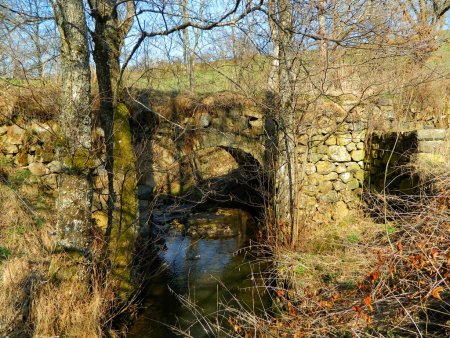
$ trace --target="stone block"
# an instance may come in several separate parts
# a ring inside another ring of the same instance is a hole
[[[323,183],[319,185],[319,189],[320,193],[325,194],[326,194],[332,190],[333,186],[332,182],[328,181],[324,181]]]
[[[30,163],[28,166],[28,168],[33,175],[38,176],[42,176],[48,174],[48,169],[43,163],[39,162],[33,162],[35,163]]]
[[[328,146],[321,144],[323,145],[319,145],[317,148],[317,153],[322,154],[327,154],[328,152]]]
[[[310,154],[310,161],[314,163],[315,163],[323,159],[324,155],[322,154],[321,154],[314,153]]]
[[[314,135],[309,139],[314,142],[314,144],[322,143],[324,139],[324,136],[320,135]]]
[[[364,149],[364,143],[363,142],[359,142],[356,144],[357,148],[358,149]]]
[[[445,145],[445,141],[420,141],[418,145],[418,152],[423,153],[438,153],[442,150]]]
[[[336,162],[347,162],[351,160],[351,157],[347,150],[345,146],[340,146],[336,145],[338,146],[330,146],[328,149],[328,155],[330,159]]]
[[[318,174],[322,174],[326,175],[335,170],[335,166],[333,163],[326,161],[320,161],[316,163],[317,172]]]
[[[349,172],[344,172],[339,175],[340,180],[344,183],[348,183],[353,177],[353,175]]]
[[[365,156],[365,154],[364,150],[353,150],[351,153],[351,157],[354,161],[358,162],[359,161],[363,161]]]
[[[358,142],[365,139],[366,133],[366,131],[364,130],[360,131],[354,131],[352,134],[352,139],[354,142]]]
[[[350,162],[348,163],[347,164],[347,171],[351,172],[352,173],[356,172],[361,170],[360,165],[359,167],[358,163],[354,162]]]
[[[60,161],[51,161],[47,166],[50,172],[53,173],[60,173],[62,170],[62,165]]]
[[[297,139],[298,146],[299,145],[301,145],[306,146],[308,143],[309,139],[308,135],[304,134],[302,135],[300,135]]]
[[[354,190],[358,188],[359,188],[359,183],[357,179],[355,178],[351,179],[346,185],[348,190]]]
[[[347,168],[345,164],[343,163],[338,163],[336,166],[336,167],[335,171],[339,174],[343,173],[347,171]]]
[[[355,171],[354,175],[357,180],[361,183],[363,183],[364,182],[365,174],[364,170],[361,170],[356,172]]]
[[[325,141],[325,145],[336,145],[337,141],[335,136],[329,136]]]
[[[331,181],[336,180],[338,179],[338,175],[337,173],[333,171],[328,174],[324,175],[323,177],[325,181]]]
[[[339,221],[343,219],[348,216],[349,212],[349,210],[345,202],[341,201],[338,201],[335,206],[332,216],[334,220]]]
[[[316,196],[318,192],[316,187],[314,186],[308,185],[303,187],[302,192],[306,195],[311,197]]]
[[[42,183],[46,185],[48,187],[53,190],[56,190],[58,187],[58,176],[60,175],[54,174],[50,174],[42,177]]]
[[[6,140],[4,141],[8,144],[11,144],[18,145],[22,144],[25,138],[26,132],[26,130],[16,125],[13,125],[8,127]]]
[[[352,151],[356,150],[357,148],[356,144],[352,142],[350,143],[346,146],[347,151],[351,152]]]
[[[436,140],[444,140],[447,136],[448,132],[447,129],[423,129],[417,131],[417,138],[419,141],[426,140],[431,140],[429,141]]]
[[[18,166],[26,166],[29,164],[28,159],[28,155],[26,152],[22,151],[16,155],[14,159],[14,163]]]
[[[337,136],[337,145],[341,146],[345,146],[352,142],[352,136],[349,134],[342,134]]]
[[[315,173],[310,175],[307,178],[307,184],[314,186],[318,185],[319,183],[323,182],[323,176]]]
[[[312,163],[306,163],[305,166],[304,170],[307,175],[310,175],[316,172],[316,165]]]
[[[19,152],[19,148],[18,145],[9,143],[4,143],[1,148],[2,152],[5,154],[15,154]]]
[[[336,191],[332,190],[328,192],[328,193],[320,195],[318,197],[319,200],[326,203],[334,203],[338,201],[339,199],[338,193]]]
[[[333,186],[334,190],[339,191],[346,189],[346,184],[341,181],[338,180],[333,182]]]

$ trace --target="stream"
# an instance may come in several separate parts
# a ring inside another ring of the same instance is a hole
[[[144,310],[134,323],[127,336],[131,338],[149,338],[192,337],[197,338],[222,336],[216,332],[216,324],[229,330],[228,315],[224,308],[226,306],[245,309],[257,314],[270,304],[267,296],[258,285],[262,285],[259,273],[264,268],[251,261],[252,249],[248,247],[251,231],[243,224],[225,224],[228,223],[242,223],[243,218],[247,224],[248,219],[243,217],[233,218],[235,213],[244,213],[237,209],[226,209],[215,212],[207,212],[200,215],[194,214],[189,228],[198,230],[212,228],[221,233],[223,227],[226,226],[229,235],[215,238],[210,236],[197,238],[179,230],[170,230],[163,236],[165,241],[165,250],[161,251],[160,256],[164,271],[152,280],[145,296]],[[180,296],[193,305],[187,307],[180,302]],[[208,326],[203,319],[205,315],[214,325]],[[175,333],[174,328],[180,329]],[[241,230],[236,232],[236,227]]]

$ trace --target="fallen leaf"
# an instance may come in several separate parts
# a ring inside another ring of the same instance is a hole
[[[431,291],[431,296],[436,299],[441,300],[442,300],[441,295],[440,297],[440,293],[445,289],[441,286],[439,286],[435,288]]]
[[[371,296],[369,295],[365,297],[364,300],[365,305],[366,305],[372,313],[373,309],[373,308],[371,304],[372,304]]]
[[[397,248],[400,254],[402,254],[403,250],[403,246],[401,242],[399,240],[397,243]]]

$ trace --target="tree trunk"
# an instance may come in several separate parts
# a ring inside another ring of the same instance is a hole
[[[328,65],[328,44],[326,38],[325,40],[326,27],[325,4],[325,0],[318,0],[317,3],[318,12],[319,20],[319,25],[318,36],[321,38],[320,43],[320,56],[321,70],[323,74],[323,81],[325,82]]]
[[[106,151],[105,166],[108,177],[107,225],[105,231],[104,255],[108,255],[113,264],[113,272],[117,279],[121,296],[124,300],[133,290],[131,275],[131,264],[135,233],[134,229],[137,216],[137,209],[135,167],[135,159],[131,141],[131,133],[129,125],[129,114],[127,108],[122,104],[118,103],[120,64],[120,51],[126,35],[131,27],[134,10],[133,1],[127,3],[127,15],[125,20],[121,22],[118,16],[116,0],[99,0],[89,2],[95,22],[95,31],[93,35],[94,45],[94,57],[98,82],[100,107],[99,112],[100,122],[105,134]]]
[[[61,113],[59,119],[59,123],[62,145],[58,150],[60,160],[68,168],[60,175],[59,192],[57,200],[57,242],[64,247],[83,251],[87,249],[90,243],[92,186],[89,167],[92,151],[91,132],[92,126],[90,106],[90,80],[89,51],[87,37],[87,29],[82,0],[57,0],[53,5],[61,40],[62,95],[61,102]]]
[[[298,206],[296,202],[298,189],[297,174],[297,163],[295,151],[296,139],[295,108],[295,85],[292,50],[293,28],[292,5],[290,0],[274,0],[269,3],[269,18],[274,46],[274,59],[271,77],[269,81],[269,85],[274,88],[279,100],[278,115],[278,125],[279,129],[278,144],[277,169],[275,174],[276,188],[276,204],[277,208],[276,213],[277,222],[289,227],[291,244],[297,243],[299,232]]]
[[[194,87],[193,68],[193,55],[190,41],[189,30],[188,28],[184,28],[182,33],[183,47],[183,60],[188,78],[189,82],[189,91],[193,91]],[[188,22],[189,18],[188,6],[189,2],[188,0],[179,0],[179,5],[183,19],[183,23],[185,24]]]

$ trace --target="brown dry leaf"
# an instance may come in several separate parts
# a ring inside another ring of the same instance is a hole
[[[445,289],[441,286],[439,286],[435,288],[431,291],[431,296],[436,299],[441,300],[442,300],[441,295],[440,297],[440,293]]]
[[[374,271],[372,272],[368,275],[368,279],[370,280],[372,284],[377,280],[378,280],[380,276],[380,272],[378,271]]]
[[[299,338],[303,337],[302,332],[300,331],[298,331],[294,333],[294,338]]]
[[[398,250],[401,255],[403,251],[403,246],[401,242],[399,240],[397,243],[397,250]]]
[[[358,313],[359,316],[363,311],[361,307],[356,305],[355,305],[351,308],[357,313]]]
[[[369,295],[365,297],[364,300],[365,305],[366,305],[372,313],[373,310],[371,296]]]
[[[291,316],[295,316],[297,313],[296,309],[295,308],[290,301],[289,303],[288,301],[288,309],[289,313]]]
[[[432,249],[431,254],[432,258],[436,263],[436,258],[438,254],[439,250],[437,248],[433,248],[435,249]]]

